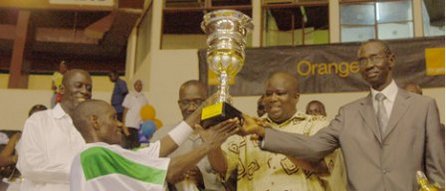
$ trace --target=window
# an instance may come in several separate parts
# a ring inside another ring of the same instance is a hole
[[[358,3],[344,3],[340,5],[341,39],[342,42],[364,41],[370,39],[390,39],[409,38],[414,36],[414,32],[412,10],[412,1],[403,0],[403,1],[366,2]]]
[[[323,0],[315,1],[306,1],[292,2],[288,1],[280,2],[278,1],[264,0],[262,7],[262,46],[296,45],[320,44],[329,43],[328,18],[328,1]]]
[[[190,49],[203,48],[207,47],[206,41],[207,37],[201,29],[201,24],[204,14],[210,11],[220,9],[234,9],[240,11],[249,16],[252,17],[251,0],[239,0],[235,1],[225,0],[165,0],[163,11],[163,27],[161,45],[161,49]],[[251,34],[248,37],[248,47],[251,42]]]
[[[445,8],[444,10],[445,5],[445,1],[437,0],[423,0],[422,3],[423,24],[424,32],[424,36],[440,36],[445,35]]]

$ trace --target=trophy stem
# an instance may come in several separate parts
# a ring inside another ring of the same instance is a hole
[[[222,71],[220,74],[219,81],[220,81],[219,90],[219,95],[218,102],[224,102],[231,103],[230,99],[229,90],[229,77],[226,71]]]

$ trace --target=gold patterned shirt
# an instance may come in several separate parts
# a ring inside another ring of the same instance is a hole
[[[327,190],[327,185],[317,176],[308,172],[297,166],[285,155],[270,152],[261,150],[257,142],[250,139],[250,136],[243,137],[236,135],[231,137],[221,146],[224,153],[228,166],[226,178],[235,170],[237,170],[237,190],[242,191],[317,191]],[[298,111],[292,118],[280,124],[276,124],[269,119],[265,119],[271,123],[272,127],[286,132],[303,134],[309,136],[314,134],[320,129],[328,125],[327,119],[320,117],[307,115]],[[329,169],[335,164],[334,157],[328,157],[331,159],[325,160]]]

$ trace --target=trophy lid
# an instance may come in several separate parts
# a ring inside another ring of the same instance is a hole
[[[214,27],[209,27],[209,24],[210,25],[216,21],[227,20],[234,23],[238,23],[238,27],[243,30],[244,35],[245,34],[253,29],[254,26],[250,17],[239,11],[230,9],[221,9],[223,10],[218,10],[210,12],[204,15],[203,18],[201,25],[202,30],[206,33],[211,33],[209,32],[216,28]],[[230,30],[234,30],[232,29],[227,29]]]

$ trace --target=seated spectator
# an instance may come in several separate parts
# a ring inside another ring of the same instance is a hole
[[[9,138],[9,140],[7,144],[4,148],[0,153],[0,167],[5,167],[9,165],[14,165],[17,161],[18,156],[14,152],[16,144],[17,144],[21,136],[21,132],[17,132]]]
[[[145,148],[134,151],[126,150],[121,147],[122,141],[122,129],[123,124],[117,120],[117,114],[113,107],[104,101],[94,100],[90,100],[82,103],[76,108],[73,117],[73,123],[87,143],[83,151],[75,157],[71,170],[71,179],[70,183],[71,191],[98,191],[105,190],[110,191],[133,190],[137,191],[144,190],[164,190],[165,181],[172,183],[178,181],[183,174],[194,167],[209,151],[218,147],[230,136],[237,132],[239,121],[236,119],[231,119],[212,127],[205,131],[199,126],[197,126],[204,141],[203,145],[184,155],[172,159],[160,157],[165,156],[178,147],[186,138],[193,131],[189,125],[198,121],[201,111],[201,109],[170,132],[169,135]]]
[[[19,140],[21,135],[21,132],[16,132],[9,138],[6,145],[1,145],[0,147],[2,150],[0,153],[0,174],[1,178],[3,178],[1,182],[0,183],[0,190],[17,190],[20,188],[20,184],[21,182],[19,178],[18,180],[20,181],[15,181],[21,176],[20,172],[16,169],[15,165],[18,157],[15,153],[14,147],[15,147]],[[7,138],[6,134],[10,134],[12,132],[6,132],[5,135]]]
[[[413,82],[405,84],[404,88],[405,90],[416,94],[423,95],[423,93],[421,87],[416,83],[411,83]]]
[[[318,115],[325,116],[326,118],[326,113],[324,104],[321,102],[317,100],[313,100],[309,102],[306,107],[306,114],[311,115]]]
[[[35,105],[30,109],[28,113],[28,117],[32,115],[34,113],[40,111],[46,110],[47,108],[47,107],[41,104],[37,104]]]

